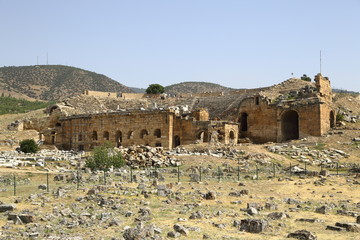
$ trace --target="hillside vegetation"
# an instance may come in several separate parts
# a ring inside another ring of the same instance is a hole
[[[0,67],[0,92],[4,92],[12,95],[24,95],[34,99],[47,100],[58,100],[78,95],[84,92],[84,90],[122,92],[132,92],[132,90],[116,81],[103,75],[77,68],[60,65],[39,65],[35,66],[5,67]]]
[[[0,96],[0,115],[6,114],[23,113],[43,108],[45,108],[51,104],[53,104],[56,102],[50,101],[52,102],[34,101],[29,101],[22,99],[18,99],[11,97]]]
[[[207,82],[183,82],[181,83],[175,84],[165,87],[165,92],[169,94],[191,93],[195,93],[214,92],[227,92],[235,89],[222,86],[221,85]]]

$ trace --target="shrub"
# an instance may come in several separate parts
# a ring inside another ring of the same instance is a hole
[[[345,118],[343,114],[338,113],[336,116],[336,122],[344,121],[344,117]]]
[[[120,152],[115,151],[111,144],[107,143],[106,144],[99,146],[95,147],[92,152],[92,156],[87,159],[86,162],[85,166],[89,168],[93,171],[95,170],[99,170],[108,171],[110,167],[118,168],[123,167],[125,163],[122,156]]]
[[[36,142],[32,139],[27,139],[20,142],[20,151],[24,152],[25,153],[36,153],[38,150],[38,146]]]

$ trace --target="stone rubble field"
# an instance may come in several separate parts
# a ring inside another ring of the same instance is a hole
[[[360,173],[348,171],[345,163],[349,158],[347,151],[307,146],[300,141],[289,144],[270,144],[266,146],[249,144],[235,147],[226,146],[212,147],[197,145],[177,148],[171,151],[143,146],[120,148],[129,166],[106,173],[100,172],[91,173],[83,167],[83,155],[72,155],[59,152],[47,161],[45,166],[37,165],[19,166],[8,168],[0,168],[0,239],[180,239],[360,239]],[[310,163],[319,158],[340,162],[341,167],[339,176],[333,168],[325,168],[321,171],[317,161]],[[303,162],[299,161],[304,154],[309,160],[308,172],[289,172],[286,160],[301,168]],[[13,173],[16,177],[16,197],[13,193]],[[254,165],[259,166],[259,175],[256,176]],[[29,159],[20,161],[38,162],[37,158]],[[61,159],[60,156],[70,156],[68,160]],[[43,151],[40,157],[47,157]],[[274,165],[276,176],[272,172]]]

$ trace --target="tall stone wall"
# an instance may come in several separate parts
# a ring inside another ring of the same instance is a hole
[[[116,146],[127,146],[137,144],[156,146],[162,146],[166,148],[172,148],[172,139],[170,126],[172,126],[172,112],[166,111],[151,111],[153,112],[122,113],[97,114],[65,118],[59,121],[60,125],[56,132],[56,139],[55,144],[58,148],[63,149],[89,150],[96,146],[109,142]]]
[[[84,95],[90,96],[103,97],[113,98],[117,98],[117,93],[115,92],[107,92],[95,91],[85,90],[84,93]]]
[[[281,102],[281,104],[272,104],[267,101],[256,96],[243,100],[239,109],[238,120],[240,127],[240,137],[247,137],[258,143],[273,141],[279,142],[294,139],[303,138],[309,136],[320,136],[327,132],[330,128],[330,112],[333,110],[331,104],[321,101],[321,98],[314,98],[304,101],[290,100]],[[245,120],[241,117],[245,114],[247,119]]]

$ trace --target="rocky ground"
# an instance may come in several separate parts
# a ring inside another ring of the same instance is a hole
[[[35,156],[25,156],[9,151],[0,153],[0,159],[21,159],[30,163],[26,165],[0,167],[0,239],[206,239],[347,239],[360,240],[360,136],[359,109],[354,104],[355,98],[347,96],[340,99],[344,114],[348,116],[344,124],[321,137],[314,137],[283,143],[270,143],[261,145],[245,144],[234,146],[210,146],[206,144],[194,144],[169,151],[141,146],[119,149],[123,154],[128,166],[105,174],[101,172],[91,173],[82,167],[85,156],[51,150],[46,150]],[[12,139],[18,141],[16,133],[6,130],[5,123],[14,121],[17,116],[7,116],[0,119],[3,140]],[[11,146],[4,144],[2,150]],[[25,131],[22,135],[33,134]],[[14,197],[14,178],[16,193]]]

